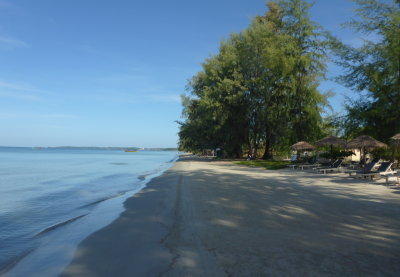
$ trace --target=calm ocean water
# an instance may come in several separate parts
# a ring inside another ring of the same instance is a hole
[[[59,270],[68,263],[78,243],[91,233],[109,224],[123,211],[123,202],[143,187],[151,178],[159,175],[171,166],[177,157],[177,152],[157,151],[146,151],[130,152],[103,150],[44,149],[38,150],[25,148],[0,148],[0,274],[8,269],[7,276],[56,276]]]

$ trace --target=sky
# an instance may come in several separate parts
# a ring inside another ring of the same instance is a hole
[[[234,32],[239,32],[249,26],[252,18],[266,11],[265,0],[205,0],[199,1],[177,0],[107,0],[0,0],[0,146],[127,146],[150,147],[176,147],[178,139],[178,125],[174,122],[181,119],[180,95],[185,92],[187,81],[201,69],[201,63],[211,55],[217,54],[220,42]],[[355,45],[360,42],[360,36],[339,26],[353,17],[354,4],[348,0],[316,0],[310,12],[312,19],[346,42]],[[352,96],[352,92],[332,81],[321,82],[320,91],[333,90],[336,94],[330,101],[334,112],[343,112],[344,95]],[[340,69],[330,64],[328,78],[340,73]]]

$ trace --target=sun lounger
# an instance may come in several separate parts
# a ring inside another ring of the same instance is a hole
[[[375,159],[370,162],[371,163],[366,164],[364,168],[361,170],[349,170],[344,172],[349,174],[349,176],[352,176],[352,174],[363,174],[372,173],[374,168],[377,166],[380,160],[381,159]]]
[[[313,168],[314,170],[318,170],[328,168],[332,168],[332,166],[333,166],[339,161],[337,160],[331,162],[327,165],[323,166],[318,166]]]
[[[399,184],[400,186],[400,176],[398,175],[385,175],[381,177],[384,178],[386,180],[386,184],[389,184],[389,182],[393,182],[395,184]]]
[[[304,164],[297,166],[302,170],[312,168],[314,168],[320,166],[320,164],[316,163],[314,164]]]
[[[297,168],[301,170],[303,170],[309,168],[314,168],[320,165],[321,164],[316,163],[312,164],[307,163],[309,164],[291,164],[287,166],[293,170]]]
[[[331,167],[324,168],[320,168],[319,171],[319,172],[323,172],[321,173],[326,174],[328,172],[337,172],[341,170],[342,170],[341,167],[343,160],[341,159],[336,160],[334,163],[333,163]]]
[[[358,177],[369,178],[372,180],[375,178],[377,178],[385,176],[393,175],[398,172],[391,169],[392,163],[390,162],[382,162],[382,163],[378,169],[374,172],[365,173],[361,173],[356,175]]]

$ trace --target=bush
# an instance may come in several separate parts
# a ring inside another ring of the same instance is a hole
[[[378,148],[380,149],[375,149],[369,152],[371,154],[375,157],[380,158],[384,160],[390,160],[392,159],[393,151],[392,153],[393,149],[391,148],[386,149],[382,148]],[[396,156],[395,157],[399,162],[400,158],[400,149],[398,149],[398,152]]]
[[[352,155],[355,155],[355,153],[351,151],[337,150],[333,150],[331,154],[331,152],[325,152],[320,154],[319,157],[324,158],[331,159],[335,159],[348,157]]]

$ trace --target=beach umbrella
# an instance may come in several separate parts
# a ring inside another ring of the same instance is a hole
[[[393,146],[393,152],[392,161],[394,162],[397,152],[398,149],[400,145],[400,133],[399,133],[394,136],[390,138],[391,142],[391,143]]]
[[[301,141],[294,144],[290,147],[291,149],[297,151],[297,152],[306,151],[311,151],[315,149],[315,147],[307,142],[303,141]],[[297,159],[299,158],[298,156]]]
[[[392,144],[399,145],[400,143],[400,133],[399,133],[394,136],[390,138],[392,143]]]
[[[347,141],[343,139],[339,138],[335,136],[329,136],[317,141],[316,144],[318,146],[331,146],[346,147],[347,143]]]
[[[331,158],[333,155],[333,146],[342,147],[340,148],[345,148],[347,144],[347,141],[339,138],[335,136],[329,136],[317,141],[316,144],[318,146],[330,146],[330,150]]]
[[[386,144],[375,139],[371,137],[366,135],[362,135],[352,140],[347,144],[347,148],[364,148],[368,149],[381,148],[387,148],[387,146]]]
[[[361,153],[363,153],[363,159],[362,159],[365,163],[365,157],[367,148],[368,149],[383,148],[387,148],[386,144],[366,135],[362,135],[352,140],[347,144],[347,148],[353,149],[358,148],[360,149]]]
[[[301,142],[297,142],[297,143],[292,145],[291,148],[292,150],[299,151],[310,151],[315,149],[315,147],[307,142],[303,141],[299,141]]]

